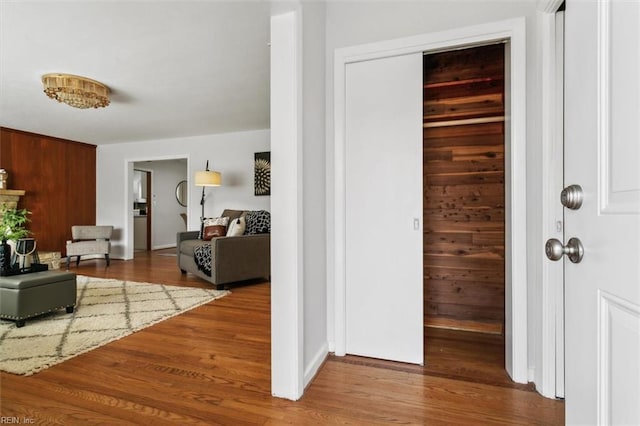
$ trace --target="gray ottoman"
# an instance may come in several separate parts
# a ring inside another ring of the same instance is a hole
[[[44,271],[12,276],[0,277],[0,318],[15,320],[17,327],[22,327],[25,323],[25,319],[64,308],[68,313],[72,313],[75,307],[77,286],[75,273],[56,271]]]

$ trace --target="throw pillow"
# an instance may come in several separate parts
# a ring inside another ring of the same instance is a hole
[[[246,218],[246,227],[245,234],[249,235],[254,234],[270,233],[270,213],[264,209],[259,211],[252,211],[247,213]]]
[[[213,226],[217,225],[226,227],[225,228],[225,232],[226,234],[226,229],[229,220],[228,217],[218,217],[214,218],[205,218],[202,223],[200,233],[198,238],[203,239],[204,232],[203,232],[205,227],[209,226]]]
[[[227,236],[239,236],[245,234],[246,225],[246,221],[244,216],[232,220],[229,225],[227,233]]]
[[[225,236],[226,234],[226,227],[221,225],[210,225],[208,226],[204,226],[203,235],[203,240],[208,241],[215,237]]]

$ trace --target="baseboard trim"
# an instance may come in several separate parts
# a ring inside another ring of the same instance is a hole
[[[325,342],[313,358],[309,366],[305,370],[303,380],[304,380],[303,385],[306,388],[312,381],[327,358],[329,353],[328,348],[328,344]]]
[[[536,383],[535,382],[535,369],[534,367],[530,367],[528,370],[528,374],[527,381],[531,383],[532,382]]]
[[[153,246],[152,250],[158,250],[172,248],[176,248],[176,244],[162,244],[164,245],[159,245]]]

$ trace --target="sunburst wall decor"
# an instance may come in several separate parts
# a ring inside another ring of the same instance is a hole
[[[270,160],[270,152],[254,153],[254,188],[256,196],[270,195],[270,171],[271,167]]]

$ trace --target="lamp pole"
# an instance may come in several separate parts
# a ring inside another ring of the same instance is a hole
[[[202,189],[202,194],[200,203],[201,205],[201,224],[203,223],[204,219],[204,215],[205,195],[205,186],[203,186]],[[209,171],[209,163],[208,159],[206,163],[206,167],[205,171]]]

